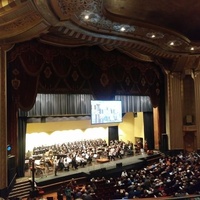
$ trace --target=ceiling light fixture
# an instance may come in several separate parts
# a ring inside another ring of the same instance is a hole
[[[197,50],[199,53],[200,47],[200,46],[187,46],[185,49],[188,51],[197,53]]]
[[[194,51],[194,47],[191,47],[190,50],[193,51]]]
[[[92,23],[90,24],[94,23],[94,24],[99,22],[101,18],[98,14],[90,11],[85,10],[85,11],[82,12],[80,16],[80,20],[82,21],[86,21],[88,23]]]
[[[124,32],[125,30],[125,28],[123,27],[121,27],[120,31]]]
[[[146,34],[146,37],[153,39],[159,39],[164,37],[164,34],[163,34],[159,32],[150,32]]]
[[[135,30],[134,26],[131,26],[126,24],[122,24],[114,23],[113,28],[115,31],[124,32],[134,32]]]
[[[84,17],[87,21],[89,19],[89,15],[85,15],[85,17]]]
[[[168,44],[168,46],[178,46],[182,45],[182,42],[179,40],[172,40],[174,41],[170,41],[166,44]]]

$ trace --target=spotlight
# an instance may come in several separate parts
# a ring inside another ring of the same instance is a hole
[[[7,150],[9,153],[12,149],[11,145],[7,145]]]

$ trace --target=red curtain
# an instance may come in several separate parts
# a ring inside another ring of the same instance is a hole
[[[160,92],[163,83],[160,74],[159,68],[156,64],[138,61],[131,58],[123,54],[116,50],[108,52],[106,52],[96,46],[92,47],[87,47],[65,48],[52,46],[40,43],[36,40],[30,41],[18,44],[8,52],[8,81],[10,86],[10,93],[17,104],[22,110],[30,110],[34,104],[37,93],[60,93],[83,94],[92,94],[95,99],[113,99],[115,95],[148,95],[151,99],[154,107],[158,106],[160,97]]]

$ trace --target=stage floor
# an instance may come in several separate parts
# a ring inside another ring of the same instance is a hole
[[[121,159],[117,158],[118,159],[107,162],[101,163],[94,159],[93,160],[91,164],[87,164],[85,167],[80,167],[79,165],[78,169],[72,169],[71,166],[69,171],[58,171],[56,176],[55,177],[55,172],[53,171],[47,174],[48,173],[41,175],[38,176],[34,175],[34,179],[36,183],[44,182],[53,179],[58,179],[62,177],[70,177],[77,176],[81,173],[89,175],[91,175],[96,172],[97,173],[103,169],[104,171],[115,170],[117,167],[119,172],[121,168],[121,171],[125,168],[129,166],[135,165],[141,163],[141,164],[145,162],[143,161],[148,158],[149,157],[151,157],[145,153],[141,154],[140,154],[132,156],[126,156]],[[25,176],[31,180],[32,180],[32,174],[29,170],[24,174],[26,174]],[[160,153],[155,151],[154,154],[155,155],[159,154]]]

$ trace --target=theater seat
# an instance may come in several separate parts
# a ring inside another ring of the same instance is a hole
[[[51,197],[47,197],[47,200],[53,200],[55,198]]]
[[[40,189],[38,191],[38,196],[41,198],[43,198],[44,193],[45,194],[44,190]]]

